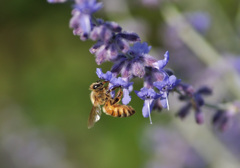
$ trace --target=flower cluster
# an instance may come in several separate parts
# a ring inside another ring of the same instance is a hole
[[[185,118],[192,107],[194,109],[196,122],[200,124],[203,122],[203,117],[201,108],[204,104],[203,95],[209,95],[213,92],[209,88],[203,87],[195,91],[192,86],[181,82],[172,72],[165,68],[169,60],[169,54],[168,50],[164,55],[164,58],[159,60],[149,54],[151,47],[146,42],[142,42],[138,34],[131,32],[124,31],[121,26],[114,22],[105,21],[94,17],[94,13],[101,9],[103,5],[95,0],[74,0],[75,4],[73,5],[72,16],[70,22],[70,26],[73,30],[73,34],[80,37],[80,39],[84,41],[89,39],[97,42],[89,49],[90,53],[95,55],[95,60],[98,65],[110,60],[113,64],[110,71],[103,73],[101,69],[97,68],[96,73],[99,79],[102,79],[109,82],[110,89],[116,87],[121,87],[123,90],[123,95],[122,104],[128,104],[131,100],[130,92],[133,90],[133,82],[130,81],[134,78],[143,78],[143,86],[139,91],[135,91],[138,97],[144,101],[142,111],[143,117],[149,117],[151,123],[152,123],[151,116],[152,109],[160,109],[164,108],[169,110],[168,96],[170,92],[176,92],[180,94],[179,100],[186,101],[186,105],[180,109],[180,111],[176,114],[181,118]],[[213,118],[213,123],[219,123],[224,126],[225,120],[222,113],[218,112]],[[68,0],[48,0],[49,3],[61,3]]]
[[[73,28],[73,34],[80,36],[80,40],[85,40],[90,39],[97,42],[90,48],[90,52],[95,55],[97,65],[99,65],[107,61],[113,62],[112,69],[104,74],[101,69],[97,69],[97,74],[99,78],[110,82],[111,87],[121,86],[123,89],[123,94],[122,104],[128,104],[131,100],[131,96],[128,94],[133,90],[131,79],[136,77],[144,79],[144,86],[141,90],[136,92],[139,97],[144,100],[144,105],[142,111],[144,117],[150,117],[150,115],[154,102],[159,99],[163,108],[169,108],[168,101],[168,94],[180,81],[173,75],[170,77],[164,69],[169,60],[169,53],[166,52],[163,60],[158,60],[149,54],[151,47],[145,42],[141,42],[140,38],[136,33],[123,31],[121,27],[116,22],[109,22],[99,19],[94,18],[93,14],[101,8],[103,4],[98,3],[94,0],[76,0],[72,13],[72,17],[70,21],[70,27]],[[154,88],[158,89],[158,92],[155,92]],[[117,77],[119,75],[122,77]]]
[[[181,118],[183,119],[184,118],[189,114],[191,107],[195,112],[195,119],[198,124],[202,124],[203,122],[203,114],[201,110],[201,108],[204,104],[204,100],[202,96],[205,95],[210,95],[212,94],[212,90],[210,88],[206,87],[205,86],[200,88],[196,91],[194,89],[191,85],[181,83],[177,88],[180,93],[179,100],[184,101],[186,101],[186,103],[179,111],[176,115]]]
[[[168,100],[168,96],[169,92],[175,88],[181,81],[173,75],[169,76],[167,72],[163,69],[166,65],[169,59],[169,55],[167,51],[165,54],[165,58],[162,60],[157,60],[153,57],[147,54],[149,53],[151,47],[150,47],[145,43],[136,42],[133,46],[130,47],[126,54],[120,53],[117,57],[116,62],[112,61],[115,63],[110,71],[109,71],[104,74],[101,69],[97,69],[97,74],[99,78],[110,82],[111,87],[122,86],[124,95],[122,101],[123,104],[128,104],[131,100],[129,93],[132,89],[133,82],[130,82],[133,77],[144,78],[144,87],[139,91],[135,91],[138,97],[145,101],[144,102],[142,112],[144,117],[150,117],[150,123],[152,123],[150,114],[153,108],[154,103],[159,100],[163,108],[169,108]],[[122,76],[117,78],[118,74]],[[159,90],[156,93],[155,90]],[[147,74],[146,71],[149,71]],[[148,74],[151,72],[151,75]]]

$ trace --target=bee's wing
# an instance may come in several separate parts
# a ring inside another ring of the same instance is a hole
[[[88,127],[89,129],[94,126],[95,123],[100,120],[101,112],[101,107],[99,106],[93,106],[90,113],[88,120]]]

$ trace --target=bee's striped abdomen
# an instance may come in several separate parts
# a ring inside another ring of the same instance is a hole
[[[108,115],[110,115],[114,117],[128,117],[134,114],[135,112],[135,111],[131,106],[121,105],[120,104],[110,105],[108,103],[103,107],[103,111]]]

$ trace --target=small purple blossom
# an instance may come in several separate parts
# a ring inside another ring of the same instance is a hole
[[[119,54],[111,70],[112,72],[117,74],[121,73],[121,76],[130,80],[131,78],[136,77],[143,78],[146,72],[145,69],[146,67],[150,67],[152,63],[157,61],[155,58],[149,55],[148,54],[151,48],[146,42],[142,43],[138,42],[136,42],[127,52],[126,54]]]
[[[96,71],[97,76],[101,79],[105,80],[106,81],[111,81],[111,80],[113,77],[112,73],[109,71],[108,70],[105,74],[103,73],[101,68],[97,68]]]
[[[172,75],[169,77],[166,75],[163,80],[164,81],[158,81],[153,83],[153,84],[159,91],[162,95],[160,98],[161,103],[163,108],[167,108],[169,109],[168,99],[168,95],[169,91],[173,89],[174,87],[180,83],[180,79],[177,79],[176,76]]]
[[[123,88],[123,94],[122,103],[126,105],[129,104],[130,100],[131,102],[130,89]]]
[[[162,60],[160,60],[154,63],[153,66],[159,70],[162,70],[167,64],[169,60],[169,52],[167,51],[164,55],[164,59]]]
[[[103,4],[99,2],[98,4],[96,1],[97,0],[75,0],[76,3],[75,8],[76,9],[80,11],[82,13],[90,15],[93,13],[94,13],[101,9],[103,5],[101,5]]]
[[[114,61],[120,53],[126,53],[129,49],[129,43],[127,42],[133,42],[140,41],[140,40],[139,36],[135,33],[121,32],[121,27],[117,26],[115,22],[109,23],[111,22],[107,22],[99,26],[94,28],[92,32],[91,37],[93,40],[98,40],[96,44],[92,46],[89,51],[96,56],[96,63],[99,65],[106,61]]]
[[[75,35],[79,35],[82,41],[87,39],[92,28],[92,14],[97,11],[102,7],[102,3],[97,3],[96,0],[76,0],[76,5],[75,3],[74,8],[72,11],[72,17],[70,21],[70,27],[73,28],[73,34]]]
[[[144,104],[142,109],[142,113],[145,118],[148,117],[149,117],[150,121],[151,125],[152,124],[151,115],[150,115],[154,104],[154,100],[159,98],[160,96],[161,95],[157,93],[151,88],[142,87],[140,91],[135,91],[135,92],[139,98],[142,98],[140,99],[144,100]]]
[[[162,81],[158,81],[153,83],[154,86],[159,89],[160,92],[165,92],[173,89],[180,81],[179,79],[178,81],[175,75],[170,75],[172,76],[165,76],[164,80]]]
[[[128,53],[133,56],[138,57],[143,56],[141,55],[148,54],[150,52],[151,48],[151,46],[147,46],[149,45],[145,42],[143,43],[138,42],[140,43],[135,43],[131,48]]]
[[[98,24],[98,26],[95,26],[92,31],[90,35],[90,39],[94,40],[95,41],[99,40],[99,41],[103,42],[107,42],[108,41],[112,38],[112,34],[115,33],[121,32],[122,29],[117,23],[113,22],[105,22],[101,20],[97,20]]]
[[[110,81],[111,84],[113,84],[112,88],[113,87],[119,87],[119,86],[123,88],[129,88],[133,83],[134,82],[129,82],[125,81],[122,77],[118,77],[118,78],[113,77]],[[112,73],[109,71],[108,71],[108,72]]]
[[[153,87],[153,82],[159,81],[163,81],[165,75],[163,71],[159,71],[158,69],[150,67],[146,67],[146,73],[144,77],[144,86],[149,88],[152,87]]]
[[[210,95],[212,94],[212,90],[209,88],[204,86],[200,88],[195,92],[192,87],[192,86],[184,84],[180,84],[178,88],[179,89],[184,93],[179,97],[179,100],[184,101],[186,101],[186,104],[180,109],[176,115],[181,118],[183,119],[184,118],[190,113],[190,109],[193,108],[195,112],[195,119],[198,124],[202,124],[204,119],[203,118],[203,114],[201,110],[201,108],[204,104],[204,100],[202,96],[203,95]]]

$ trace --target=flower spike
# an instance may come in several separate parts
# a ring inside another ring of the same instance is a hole
[[[100,114],[101,106],[108,101],[107,103],[112,105],[109,115],[113,115],[119,117],[124,117],[132,115],[136,112],[132,107],[127,105],[132,99],[130,93],[133,89],[133,82],[131,82],[133,78],[139,78],[144,79],[143,86],[140,90],[135,92],[139,98],[143,100],[142,114],[144,118],[149,118],[150,124],[152,124],[151,114],[154,109],[161,110],[164,108],[170,110],[169,95],[170,92],[175,92],[179,94],[179,100],[187,102],[176,115],[183,120],[193,108],[196,124],[202,124],[204,120],[204,114],[202,108],[204,106],[212,107],[216,112],[212,119],[212,124],[223,131],[228,125],[228,121],[235,115],[240,113],[240,102],[232,102],[228,104],[210,105],[205,102],[204,96],[208,96],[212,94],[212,89],[205,87],[195,90],[192,85],[181,83],[181,80],[176,77],[172,71],[166,68],[169,61],[169,52],[165,51],[164,58],[160,60],[150,55],[151,46],[146,42],[142,42],[139,35],[137,33],[126,31],[117,23],[112,21],[104,21],[103,19],[95,18],[94,14],[102,8],[104,5],[96,0],[70,0],[68,1],[73,3],[72,16],[69,25],[73,30],[73,34],[79,36],[82,41],[89,40],[95,41],[95,44],[89,49],[90,53],[94,55],[96,64],[100,65],[105,62],[109,61],[113,64],[110,71],[103,73],[101,68],[96,68],[96,73],[101,82],[91,84],[92,91],[101,91],[100,103],[96,105],[96,95],[90,97],[93,103],[93,107],[91,114],[94,118],[90,123],[99,119],[96,113]],[[203,13],[193,13],[185,15],[186,19],[200,34],[204,34],[209,26],[209,17]],[[67,2],[68,0],[46,0],[50,3],[60,3]],[[236,61],[235,70],[239,69],[237,65],[239,61]],[[128,113],[123,109],[129,106]],[[115,89],[118,89],[118,93],[115,96]],[[112,109],[116,107],[123,107],[116,110]],[[122,104],[115,104],[122,100]],[[107,107],[102,107],[106,110]]]

